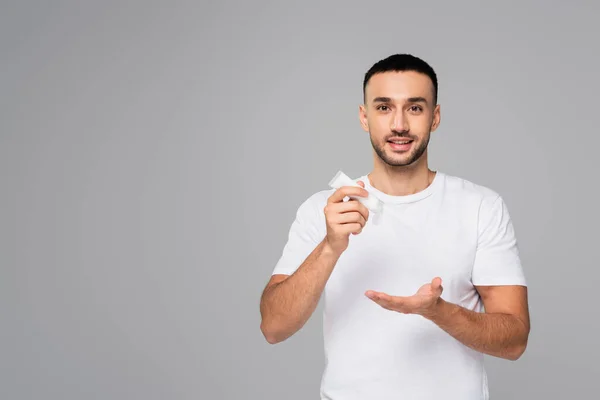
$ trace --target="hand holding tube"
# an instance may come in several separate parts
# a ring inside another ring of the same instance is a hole
[[[366,206],[359,201],[354,199],[363,199],[367,197],[368,193],[364,188],[364,183],[360,182],[355,186],[343,186],[337,189],[329,198],[324,210],[327,228],[327,234],[325,240],[332,250],[339,254],[346,250],[349,243],[349,234],[359,234],[365,225],[369,217],[369,211]],[[352,199],[345,202],[344,197],[349,197]]]
[[[376,213],[380,212],[382,208],[382,204],[380,200],[367,192],[367,196],[363,197],[349,196],[351,199],[358,200],[368,208],[371,212]],[[358,183],[350,178],[345,174],[339,170],[329,183],[329,187],[336,189],[340,188],[343,186],[358,186]],[[364,188],[364,184],[360,186]]]

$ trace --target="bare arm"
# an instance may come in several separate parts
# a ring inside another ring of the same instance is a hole
[[[453,337],[465,345],[477,351],[490,355],[511,360],[516,360],[522,355],[526,348],[530,329],[530,324],[527,303],[527,288],[522,286],[493,286],[485,287],[481,286],[477,288],[482,298],[486,311],[485,313],[475,312],[445,301],[441,297],[431,313],[425,313],[424,316],[432,321]]]
[[[319,300],[327,282],[339,258],[348,246],[350,234],[360,234],[368,218],[368,209],[362,204],[356,200],[344,201],[345,196],[367,196],[368,194],[364,187],[343,187],[335,191],[330,197],[324,210],[327,228],[327,233],[325,237],[295,271],[292,275],[273,275],[262,294],[260,304],[261,318],[261,330],[267,341],[272,344],[285,340],[302,328],[317,307]]]
[[[308,257],[295,273],[290,276],[282,275],[274,275],[264,291],[261,300],[260,309],[262,318],[261,329],[267,341],[272,344],[285,340],[304,326],[316,308],[326,283],[339,257],[332,249],[324,239]]]
[[[366,295],[384,308],[402,313],[419,314],[433,322],[464,345],[482,353],[511,360],[516,360],[522,355],[526,348],[530,329],[530,324],[527,300],[527,288],[523,286],[476,286],[485,308],[485,313],[475,312],[445,301],[440,297],[443,289],[441,284],[441,280],[438,276],[430,283],[422,286],[415,295],[406,297],[400,296],[392,296],[382,292],[367,291]]]

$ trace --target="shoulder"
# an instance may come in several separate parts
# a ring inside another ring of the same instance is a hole
[[[492,204],[502,200],[501,194],[492,188],[484,185],[461,177],[445,174],[444,173],[445,188],[445,192],[447,195],[478,204]]]
[[[334,193],[334,189],[326,189],[315,192],[311,194],[301,202],[299,206],[297,211],[297,215],[306,218],[319,218],[323,214],[323,210],[327,203],[329,197]]]
[[[463,210],[467,211],[469,215],[473,215],[477,219],[480,230],[488,229],[485,227],[496,227],[492,229],[500,229],[512,223],[510,213],[507,205],[502,195],[497,191],[487,186],[454,176],[446,176],[446,192],[450,198],[454,199],[454,204],[460,204]]]

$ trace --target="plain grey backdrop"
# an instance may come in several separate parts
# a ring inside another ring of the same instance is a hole
[[[337,169],[356,177],[372,167],[371,144],[357,122],[364,73],[375,62],[393,53],[408,52],[428,60],[439,74],[442,121],[430,144],[430,167],[494,188],[505,197],[515,225],[529,287],[532,328],[528,350],[517,363],[487,357],[492,399],[544,399],[587,398],[597,391],[598,358],[598,178],[597,97],[600,89],[597,15],[600,8],[592,2],[330,1],[275,2],[238,0],[217,2],[43,1],[1,2],[0,11],[0,399],[317,399],[323,363],[320,306],[304,329],[280,345],[268,345],[260,333],[259,297],[284,246],[297,206],[313,193],[324,188]]]

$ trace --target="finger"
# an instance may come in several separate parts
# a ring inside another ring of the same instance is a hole
[[[335,215],[331,217],[331,222],[340,224],[351,223],[358,223],[362,226],[366,225],[366,220],[360,213],[356,212],[349,212]]]
[[[363,181],[359,180],[358,182],[357,180],[357,184],[359,184],[363,189],[365,186],[365,185]]]
[[[392,296],[388,294],[380,292],[370,291],[366,291],[365,295],[372,300],[384,308],[400,312],[409,312],[406,308],[406,298],[398,296]]]
[[[343,186],[338,189],[330,196],[328,200],[328,204],[342,202],[345,197],[350,196],[368,197],[368,193],[365,189],[361,187],[349,186]]]
[[[357,223],[350,223],[341,225],[344,228],[345,232],[350,233],[354,235],[356,235],[362,232],[363,227],[361,224]]]
[[[334,210],[340,213],[354,211],[359,212],[363,211],[367,213],[369,211],[359,200],[350,199],[349,201],[345,202],[338,203],[332,204],[328,207],[332,210]]]
[[[340,233],[347,234],[357,235],[361,233],[362,232],[364,228],[364,224],[356,223],[348,223],[339,225]]]
[[[391,309],[392,305],[387,294],[378,292],[371,291],[367,291],[365,294],[367,297],[382,307],[387,309]]]
[[[358,200],[350,199],[350,201],[341,203],[337,203],[335,206],[339,206],[341,210],[352,211],[356,211],[360,213],[365,219],[366,220],[368,220],[370,213],[369,209],[362,203]]]
[[[433,290],[436,291],[438,291],[442,289],[442,281],[440,277],[435,277],[432,281],[431,285]]]
[[[352,200],[351,201],[331,204],[327,204],[324,209],[324,214],[338,214],[352,212],[357,212],[361,214],[366,221],[369,217],[369,210],[361,202]]]
[[[370,212],[368,208],[363,204],[361,202],[355,201],[354,202],[354,203],[358,203],[356,207],[356,211],[359,212],[367,221],[369,218]]]

